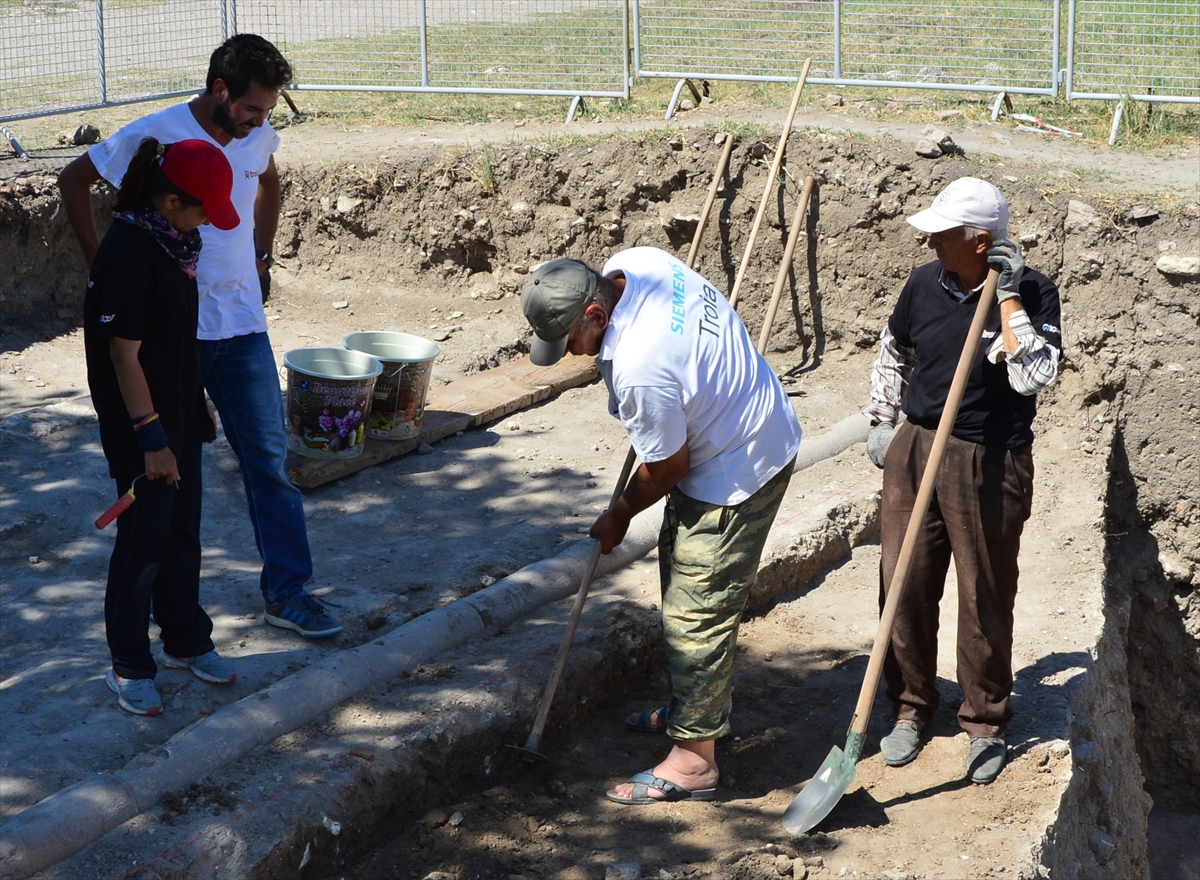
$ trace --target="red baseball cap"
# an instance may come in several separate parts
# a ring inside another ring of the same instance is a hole
[[[161,169],[168,180],[190,196],[200,201],[211,224],[221,230],[229,230],[239,226],[240,219],[230,199],[233,182],[233,173],[227,158],[217,146],[199,139],[187,139],[168,146],[162,159]]]

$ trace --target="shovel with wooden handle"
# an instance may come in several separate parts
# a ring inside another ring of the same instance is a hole
[[[600,542],[596,541],[591,558],[581,582],[551,677],[547,683],[532,730],[523,746],[508,746],[521,753],[527,763],[547,759],[540,751],[540,742],[554,697],[599,561],[601,550]],[[700,241],[733,146],[733,136],[727,133],[725,146],[719,161],[686,261],[688,267],[693,268]],[[628,452],[607,509],[612,510],[628,483],[637,457],[632,445]]]
[[[816,774],[793,800],[784,813],[782,821],[785,830],[796,836],[813,828],[831,812],[856,776],[856,765],[861,752],[897,609],[903,593],[921,526],[929,507],[941,461],[955,422],[969,376],[980,346],[985,323],[995,299],[999,275],[993,268],[988,274],[951,386],[919,488],[878,626],[877,634],[844,749],[834,746]]]

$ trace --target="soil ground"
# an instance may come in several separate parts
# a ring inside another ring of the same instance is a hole
[[[876,751],[887,713],[878,705],[858,782],[820,833],[790,841],[778,826],[779,813],[833,745],[842,743],[874,630],[877,546],[869,541],[824,575],[753,615],[743,630],[734,734],[722,747],[722,802],[634,809],[608,804],[601,792],[620,777],[657,763],[666,742],[623,730],[621,716],[661,702],[664,683],[654,674],[611,698],[584,726],[554,738],[554,766],[530,771],[500,760],[494,783],[439,801],[398,805],[396,835],[331,878],[601,877],[615,863],[638,863],[642,876],[772,877],[782,873],[886,878],[1014,876],[1028,861],[1070,768],[1060,734],[1066,700],[1100,628],[1103,600],[1094,589],[1064,595],[1062,584],[1100,584],[1104,459],[1091,456],[1105,412],[1084,407],[1089,377],[1071,372],[1039,416],[1037,501],[1023,547],[1013,764],[993,787],[972,787],[961,780],[965,738],[953,723],[953,589],[942,611],[945,708],[919,761],[887,771]],[[104,687],[103,578],[112,537],[90,525],[112,496],[87,397],[80,333],[59,306],[56,318],[15,322],[0,340],[3,563],[3,789],[4,819],[91,772],[115,770],[190,723],[334,651],[367,641],[380,630],[467,594],[579,538],[606,501],[626,446],[618,424],[605,415],[602,390],[594,384],[410,456],[305,493],[316,566],[312,590],[336,603],[347,633],[335,641],[307,643],[262,624],[255,555],[236,463],[223,439],[205,451],[205,596],[221,652],[236,662],[240,680],[228,688],[211,688],[177,671],[159,675],[168,711],[156,720],[124,716]],[[336,208],[339,196],[374,198],[378,166],[396,174],[422,164],[488,197],[455,157],[485,141],[538,150],[564,128],[507,125],[354,131],[304,124],[286,130],[278,161],[291,181],[269,316],[275,351],[335,344],[355,329],[397,329],[440,340],[434,381],[446,382],[519,355],[526,329],[513,293],[531,264],[556,254],[555,235],[567,235],[576,212],[545,213],[544,190],[514,174],[502,194],[516,222],[492,214],[493,237],[433,198],[390,204],[387,224],[423,228],[389,244],[378,237],[379,220]],[[1197,199],[1197,154],[1115,161],[1105,148],[1040,140],[997,125],[954,132],[967,151],[1008,179],[1037,225],[1038,192],[1077,192],[1098,202],[1124,190],[1164,202]],[[824,325],[794,300],[768,358],[790,390],[807,437],[815,435],[861,407],[884,305],[863,288],[864,308],[830,310]],[[165,849],[180,815],[200,830],[228,812],[262,807],[303,773],[303,754],[291,760],[242,761],[151,812],[134,828],[163,834],[95,847],[45,877],[118,877]],[[878,475],[859,447],[796,477],[783,516],[793,516],[839,493],[877,488]],[[350,734],[369,738],[393,728],[382,694],[368,694],[296,734],[301,753]],[[917,128],[883,125],[845,113],[822,112],[797,120],[816,148],[837,128],[864,132],[865,151],[907,157]],[[629,182],[652,165],[645,150],[573,144],[551,160],[566,172]],[[1198,876],[1195,815],[1173,812],[1154,825],[1157,879]],[[481,674],[545,648],[544,630],[491,656],[486,644],[416,676],[436,692],[460,665]],[[919,258],[912,237],[894,234],[860,257],[885,291]],[[682,136],[708,169],[716,162],[711,130],[697,136],[685,126],[722,120],[699,110],[663,134],[626,125],[626,142]],[[0,166],[5,183],[52,172],[72,155],[57,151]],[[600,588],[654,595],[654,554]],[[671,229],[678,203],[662,216],[646,211],[664,248],[687,242],[687,226]],[[809,246],[855,263],[854,247],[832,232]],[[750,224],[744,205],[712,226],[713,241]],[[775,273],[766,258],[747,301],[760,309]],[[482,242],[504,253],[479,272],[470,248]],[[538,223],[519,223],[519,202],[535,205]],[[833,198],[822,207],[831,226],[842,217]],[[726,266],[742,252],[733,243],[721,246]],[[440,268],[436,255],[466,251]]]

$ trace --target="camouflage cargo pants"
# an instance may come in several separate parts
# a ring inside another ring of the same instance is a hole
[[[790,480],[793,461],[746,501],[728,508],[691,499],[675,488],[668,497],[658,544],[664,630],[670,695],[667,714],[668,735],[675,740],[705,741],[728,734],[733,685],[733,665],[738,630],[765,542]]]

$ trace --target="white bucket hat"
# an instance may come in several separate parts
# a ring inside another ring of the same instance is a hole
[[[997,188],[988,182],[972,177],[963,177],[952,182],[939,193],[930,207],[908,218],[907,222],[919,230],[929,234],[942,232],[958,226],[969,226],[993,232],[1007,229],[1010,211],[1003,196]]]

